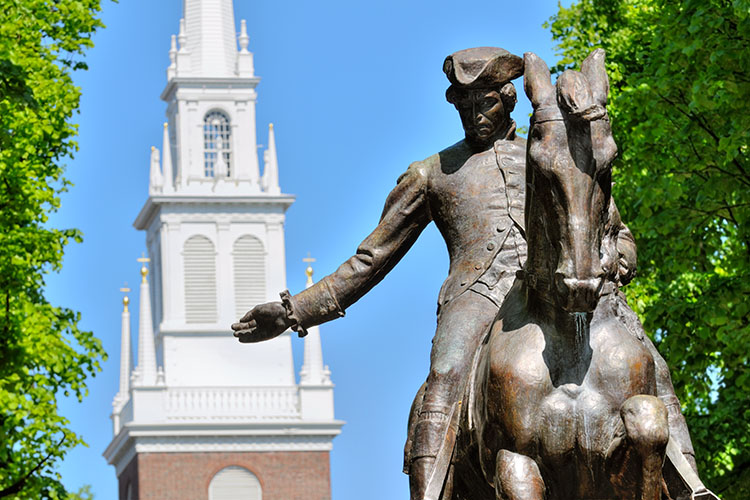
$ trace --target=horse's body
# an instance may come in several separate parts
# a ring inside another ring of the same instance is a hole
[[[529,258],[507,298],[478,357],[463,402],[461,430],[454,459],[455,474],[447,484],[453,499],[544,500],[621,499],[659,500],[662,490],[661,471],[669,434],[666,406],[656,397],[655,362],[644,344],[618,319],[618,308],[626,307],[613,284],[617,273],[616,232],[607,222],[610,207],[611,167],[616,151],[605,109],[608,86],[603,51],[594,51],[583,64],[581,73],[568,71],[559,78],[556,87],[550,83],[548,67],[532,53],[525,56],[525,89],[534,106],[528,144],[526,221]]]
[[[668,435],[666,411],[656,397],[644,398],[640,395],[656,396],[656,389],[653,359],[643,343],[614,316],[616,296],[610,295],[602,299],[593,313],[551,322],[544,311],[521,311],[513,307],[504,308],[494,326],[477,371],[479,381],[472,404],[467,410],[474,413],[483,475],[494,480],[501,461],[518,460],[511,455],[530,457],[537,465],[549,500],[562,499],[643,498],[636,495],[623,496],[624,491],[634,493],[639,490],[633,468],[638,460],[629,457],[626,424],[620,413],[627,401],[639,413],[638,418],[651,418],[659,431],[654,446],[660,468]],[[509,298],[508,304],[521,304],[525,286],[520,282]],[[498,457],[498,450],[504,450],[506,458]],[[560,350],[566,351],[569,356],[558,356]]]

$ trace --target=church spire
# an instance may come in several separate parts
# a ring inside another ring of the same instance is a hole
[[[190,55],[191,60],[189,76],[198,77],[221,77],[234,76],[237,62],[237,40],[235,32],[233,5],[232,0],[184,0],[183,13],[184,11],[186,48]]]
[[[143,264],[141,269],[142,281],[140,287],[140,299],[138,346],[138,358],[137,375],[134,385],[143,386],[151,386],[156,385],[157,379],[156,357],[150,298],[149,285],[147,280],[148,270],[146,264],[151,260],[143,256],[137,260]]]
[[[264,170],[262,178],[262,183],[263,191],[269,194],[279,195],[280,191],[278,175],[278,161],[276,147],[274,128],[272,123],[269,123],[268,147],[264,152]]]

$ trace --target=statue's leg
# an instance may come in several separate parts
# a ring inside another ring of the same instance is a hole
[[[410,409],[407,428],[407,439],[404,448],[404,453],[403,472],[408,475],[410,470],[411,459],[413,454],[414,436],[417,422],[420,414],[426,388],[426,381],[419,388]]]
[[[669,428],[667,410],[662,401],[657,397],[648,395],[638,395],[630,398],[623,403],[620,413],[624,426],[623,453],[613,456],[614,473],[612,477],[612,484],[619,498],[641,500],[660,500],[663,488],[662,471],[669,434]]]
[[[421,407],[414,430],[413,444],[411,448],[409,469],[411,500],[423,500],[428,481],[434,465],[436,456],[442,442],[444,441],[451,408],[458,398],[461,386],[470,369],[473,357],[478,345],[497,313],[497,306],[484,296],[470,290],[442,306],[431,353],[431,366]]]
[[[529,457],[505,450],[500,450],[497,455],[496,464],[495,484],[496,500],[545,500],[545,485],[536,462]]]

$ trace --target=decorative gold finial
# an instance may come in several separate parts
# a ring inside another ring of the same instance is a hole
[[[274,126],[273,123],[269,123],[269,130],[273,130]]]
[[[303,261],[308,263],[308,267],[306,268],[305,272],[307,276],[307,285],[312,285],[313,283],[312,277],[314,272],[311,264],[316,261],[316,259],[311,257],[309,252],[308,251],[307,257],[302,259]]]
[[[151,146],[151,150],[152,152],[155,151],[156,147],[155,149],[155,146]]]
[[[164,122],[163,126],[166,130],[168,127],[168,122]]]
[[[123,312],[128,312],[129,298],[126,294],[123,298]],[[131,291],[127,286],[127,282],[126,281],[124,287],[120,288],[120,291],[127,294],[127,293]]]
[[[150,262],[150,259],[145,257],[145,253],[142,253],[142,257],[136,260],[139,262],[143,263],[142,267],[140,271],[140,272],[142,276],[142,282],[145,283],[147,282],[147,276],[149,271],[146,265],[146,263]]]

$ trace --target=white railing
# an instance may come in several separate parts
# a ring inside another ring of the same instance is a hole
[[[166,392],[166,416],[168,420],[258,420],[300,418],[298,388],[293,386],[289,387],[203,388],[169,388]]]

